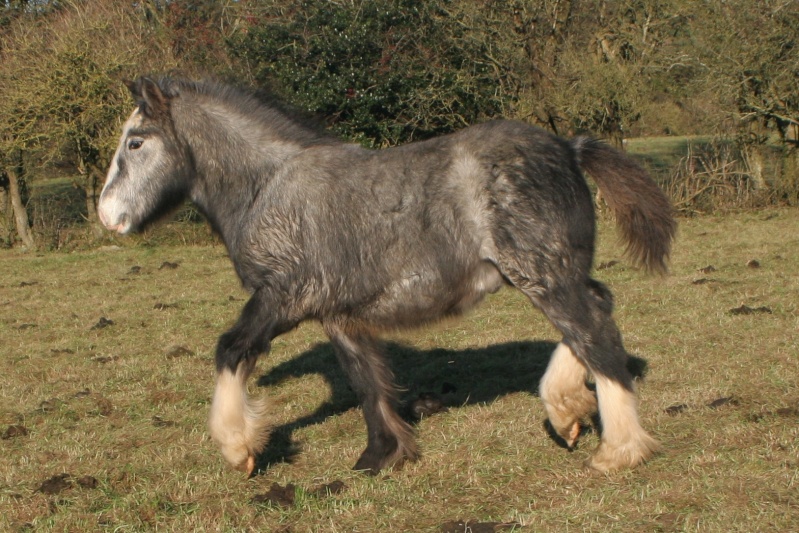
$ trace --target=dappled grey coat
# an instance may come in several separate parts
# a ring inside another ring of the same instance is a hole
[[[126,124],[100,200],[99,217],[110,228],[123,233],[137,229],[188,197],[199,207],[224,240],[239,277],[252,295],[236,325],[221,337],[217,350],[217,386],[210,418],[211,433],[230,463],[251,471],[267,437],[261,409],[244,391],[258,355],[268,350],[270,340],[307,319],[321,321],[362,402],[368,430],[368,445],[355,468],[374,471],[417,454],[411,429],[395,412],[395,387],[375,334],[379,330],[417,325],[466,310],[503,285],[513,285],[529,297],[564,335],[542,382],[541,394],[553,426],[572,446],[579,432],[578,420],[597,407],[597,399],[584,385],[588,370],[597,378],[598,408],[606,431],[591,466],[604,469],[636,464],[650,455],[656,444],[638,424],[631,377],[625,366],[627,356],[612,317],[612,298],[608,289],[590,277],[595,243],[594,203],[581,169],[591,174],[616,217],[632,259],[649,269],[663,272],[675,228],[668,200],[643,170],[623,154],[589,138],[566,140],[520,122],[495,121],[470,127],[454,134],[384,150],[370,150],[335,139],[311,127],[276,104],[226,85],[166,78],[158,81],[142,78],[129,85],[139,105]]]

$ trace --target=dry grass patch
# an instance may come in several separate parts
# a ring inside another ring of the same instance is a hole
[[[623,261],[610,225],[604,222],[597,262],[611,265],[596,272],[615,292],[618,320],[629,350],[646,361],[646,377],[640,384],[642,423],[664,443],[663,452],[636,470],[598,476],[582,470],[582,462],[599,441],[596,431],[587,433],[573,454],[558,447],[545,432],[543,407],[534,395],[557,334],[520,294],[504,289],[467,317],[416,331],[388,335],[388,346],[407,403],[430,394],[449,408],[422,418],[416,425],[423,460],[373,478],[349,471],[366,442],[360,410],[318,325],[308,323],[275,341],[272,354],[262,360],[252,390],[270,397],[275,432],[252,480],[225,467],[204,429],[214,377],[212,354],[217,336],[234,321],[246,298],[221,247],[126,247],[68,254],[26,255],[2,251],[0,294],[0,529],[12,531],[147,531],[445,531],[461,522],[485,528],[505,527],[525,531],[574,530],[709,531],[788,530],[799,522],[799,444],[799,312],[799,212],[792,209],[682,219],[670,277],[646,278]],[[318,490],[338,480],[337,491]],[[743,306],[758,311],[734,313]]]

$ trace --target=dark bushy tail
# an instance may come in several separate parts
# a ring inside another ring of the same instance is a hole
[[[595,180],[603,198],[615,216],[617,224],[627,245],[626,253],[629,258],[649,271],[664,274],[667,270],[667,262],[677,227],[670,201],[646,171],[628,156],[600,141],[588,138],[577,138],[572,141],[582,169]]]

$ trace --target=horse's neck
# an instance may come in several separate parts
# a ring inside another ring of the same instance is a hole
[[[221,109],[207,109],[196,115],[205,119],[205,124],[193,124],[195,134],[189,134],[185,137],[193,156],[196,174],[190,197],[221,235],[229,249],[236,246],[249,215],[255,197],[284,163],[302,149],[297,143],[288,142],[267,128],[248,119]]]
[[[206,215],[222,237],[231,252],[238,245],[248,221],[254,219],[251,210],[256,196],[266,187],[273,176],[291,159],[311,145],[318,143],[339,142],[291,118],[279,110],[266,106],[247,112],[223,101],[199,100],[187,101],[187,105],[175,113],[181,124],[176,128],[184,133],[184,138],[191,150],[197,172],[195,184],[191,193],[192,199]]]

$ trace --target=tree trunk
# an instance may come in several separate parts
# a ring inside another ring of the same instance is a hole
[[[13,230],[12,213],[8,191],[8,179],[4,173],[0,175],[0,244],[3,246],[10,246]]]
[[[87,173],[84,182],[84,189],[86,197],[85,202],[87,214],[87,221],[89,225],[91,233],[96,237],[100,237],[104,233],[97,214],[98,191],[103,182],[103,177],[98,169],[92,167]]]
[[[88,171],[84,182],[84,188],[86,201],[87,219],[89,223],[94,225],[98,222],[97,211],[97,185],[98,181],[96,171],[93,169]]]
[[[767,189],[767,184],[764,177],[764,163],[763,150],[762,146],[754,144],[749,144],[743,146],[743,152],[749,174],[753,179],[755,183],[755,187],[760,190],[764,190]]]
[[[19,178],[15,169],[7,172],[9,183],[9,195],[14,215],[16,230],[18,235],[26,247],[30,249],[35,249],[35,243],[32,234],[26,209],[22,201],[19,184]]]
[[[786,143],[783,147],[782,182],[782,186],[789,201],[793,206],[799,198],[799,149]]]

